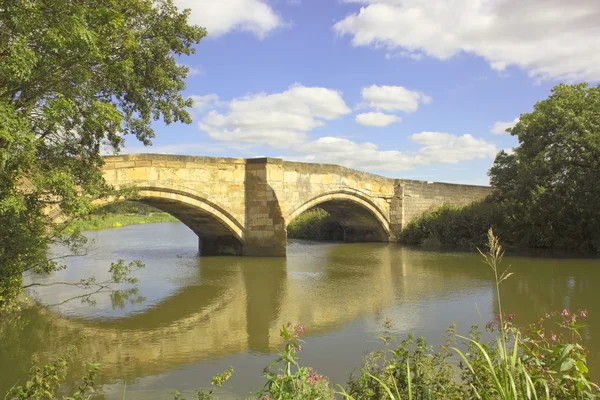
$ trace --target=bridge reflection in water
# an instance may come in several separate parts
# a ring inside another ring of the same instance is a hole
[[[96,355],[104,370],[103,377],[121,378],[125,368],[130,372],[137,371],[144,375],[155,375],[198,360],[231,354],[252,352],[267,353],[280,348],[282,343],[279,333],[280,326],[288,321],[302,322],[312,334],[324,333],[363,316],[382,310],[394,302],[396,291],[388,252],[383,248],[370,252],[370,267],[366,267],[360,259],[354,259],[354,264],[344,266],[334,262],[322,265],[303,264],[302,268],[293,268],[293,272],[287,272],[286,259],[274,258],[231,258],[224,257],[203,259],[198,283],[187,287],[144,312],[127,317],[97,321],[74,318],[54,318],[55,324],[77,330],[93,339],[86,342],[83,353]],[[329,257],[336,257],[337,248],[332,245]]]
[[[197,280],[154,306],[136,314],[117,318],[94,320],[53,315],[52,322],[61,331],[73,331],[88,336],[81,353],[101,363],[103,381],[160,374],[199,361],[240,353],[269,353],[280,349],[283,343],[279,335],[280,326],[290,321],[304,324],[311,336],[336,331],[342,326],[367,316],[381,314],[399,301],[406,304],[425,301],[430,297],[453,296],[463,290],[488,292],[489,285],[483,275],[478,285],[466,284],[465,277],[471,284],[475,277],[446,271],[442,268],[431,268],[429,274],[413,251],[383,244],[321,245],[300,244],[304,250],[314,247],[321,256],[291,252],[290,258],[239,258],[219,257],[202,259]],[[400,315],[396,323],[405,325],[403,329],[410,330],[420,327],[419,314]],[[406,279],[406,275],[413,275],[418,271],[418,279]]]

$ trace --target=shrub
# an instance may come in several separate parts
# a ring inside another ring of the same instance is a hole
[[[487,232],[490,227],[504,234],[508,229],[508,222],[502,205],[485,200],[463,207],[445,205],[416,219],[405,227],[399,235],[399,241],[403,243],[433,247],[472,248],[481,247],[487,243]]]
[[[324,210],[319,208],[315,208],[304,213],[295,218],[287,227],[288,237],[293,238],[317,240],[331,240],[342,241],[344,236],[343,229],[340,224],[332,220],[329,214]]]
[[[388,349],[391,341],[396,339],[390,335],[391,322],[388,318],[385,323],[385,332],[381,339],[384,344],[384,349],[370,354],[365,357],[359,376],[350,375],[347,388],[341,393],[348,398],[370,400],[390,398],[390,388],[394,388],[395,398],[430,399],[455,399],[464,398],[465,391],[463,387],[455,382],[455,369],[447,361],[451,356],[450,347],[454,342],[455,327],[451,326],[448,330],[445,343],[438,352],[429,346],[424,338],[416,338],[411,334],[394,349]]]
[[[29,380],[22,386],[15,386],[9,390],[5,397],[6,400],[53,400],[61,398],[65,400],[82,400],[90,398],[89,393],[93,392],[94,381],[99,369],[99,363],[88,363],[88,370],[86,375],[82,379],[76,391],[70,396],[64,396],[60,397],[56,394],[59,393],[66,376],[69,366],[81,343],[81,340],[77,344],[69,346],[63,355],[57,359],[45,365],[41,368],[35,365],[31,368]]]
[[[327,378],[317,373],[314,369],[307,367],[301,367],[298,362],[299,358],[297,354],[302,351],[301,342],[299,335],[304,332],[304,328],[300,325],[294,327],[289,323],[281,327],[280,334],[286,343],[284,351],[279,353],[279,357],[265,369],[265,377],[267,381],[262,391],[258,393],[258,397],[262,400],[269,400],[273,399],[284,400],[309,400],[334,399],[334,392],[331,388]],[[272,371],[272,368],[280,364],[284,367],[277,371]]]

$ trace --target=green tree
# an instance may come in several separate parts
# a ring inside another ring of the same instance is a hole
[[[0,310],[9,308],[21,291],[23,272],[48,272],[61,267],[58,260],[49,260],[46,255],[50,244],[63,243],[76,250],[85,240],[78,232],[67,234],[64,228],[69,221],[93,210],[92,201],[106,195],[112,190],[104,182],[100,168],[102,164],[101,151],[105,147],[118,153],[126,135],[133,135],[147,146],[155,135],[151,123],[161,119],[167,124],[175,122],[191,123],[187,110],[192,101],[181,96],[189,68],[177,64],[176,57],[194,53],[194,46],[206,33],[202,28],[188,24],[189,11],[179,11],[170,0],[3,0],[0,7]],[[59,224],[50,211],[59,209],[62,217]]]
[[[583,83],[574,85],[561,84],[553,88],[551,96],[535,105],[533,112],[521,115],[518,123],[509,132],[519,140],[519,144],[510,155],[502,150],[498,155],[489,173],[492,185],[496,187],[495,199],[508,206],[507,222],[513,235],[511,239],[533,247],[550,247],[600,251],[600,86],[592,87]]]

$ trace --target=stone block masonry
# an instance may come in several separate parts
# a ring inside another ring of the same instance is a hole
[[[149,154],[105,156],[104,177],[108,183],[118,188],[136,186],[139,190],[139,201],[158,208],[175,216],[198,235],[200,255],[237,255],[285,257],[287,241],[286,226],[301,213],[316,207],[324,209],[343,226],[346,241],[395,241],[397,234],[415,218],[444,204],[465,205],[485,197],[492,191],[490,187],[428,182],[388,178],[335,165],[291,162],[270,158],[241,159]]]
[[[408,180],[399,179],[395,181],[395,190],[399,204],[395,207],[399,211],[394,217],[394,222],[400,230],[408,224],[423,214],[434,210],[445,204],[449,205],[464,206],[471,204],[474,201],[486,198],[492,191],[492,187],[469,185],[432,182]]]

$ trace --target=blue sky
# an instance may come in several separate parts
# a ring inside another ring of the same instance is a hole
[[[551,87],[561,82],[600,81],[600,2],[592,0],[313,0],[174,0],[179,7],[192,9],[191,22],[206,27],[209,34],[197,47],[197,54],[179,60],[191,68],[185,94],[194,98],[193,124],[156,125],[157,135],[152,148],[142,148],[130,138],[124,151],[235,157],[273,156],[291,160],[334,163],[392,177],[478,184],[488,184],[487,172],[497,151],[514,147],[518,142],[502,129],[549,95]]]

